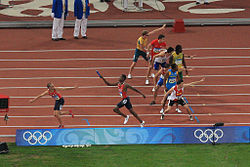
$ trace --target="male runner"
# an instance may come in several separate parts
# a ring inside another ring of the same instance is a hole
[[[128,79],[131,79],[132,77],[132,72],[134,68],[135,67],[138,60],[139,56],[142,56],[147,62],[149,59],[147,55],[147,48],[146,48],[147,46],[148,36],[154,34],[154,33],[159,31],[165,29],[166,25],[165,23],[161,28],[156,29],[150,32],[146,31],[148,30],[144,30],[143,29],[142,34],[138,39],[137,42],[137,46],[135,52],[132,64],[131,64],[128,76]]]
[[[165,113],[168,113],[171,109],[174,103],[180,104],[184,107],[185,107],[189,115],[189,117],[191,121],[193,120],[193,116],[192,116],[188,105],[184,100],[182,96],[184,91],[184,88],[204,81],[206,79],[204,78],[203,78],[199,81],[197,81],[186,84],[183,84],[183,80],[179,80],[177,83],[177,85],[171,88],[165,95],[162,102],[164,102],[165,99],[167,99],[169,100],[168,107],[162,114],[161,116],[161,120],[164,119]],[[168,96],[169,95],[171,96]]]
[[[122,99],[113,110],[116,113],[124,117],[125,118],[124,123],[125,124],[127,123],[129,119],[129,115],[126,115],[119,110],[121,108],[124,106],[128,109],[133,116],[140,122],[140,126],[143,127],[145,123],[145,121],[142,121],[138,115],[137,115],[133,109],[132,105],[130,101],[130,99],[127,95],[127,90],[128,88],[142,95],[144,99],[146,96],[138,90],[129,85],[130,84],[125,83],[126,77],[126,75],[122,74],[119,79],[118,82],[113,83],[109,83],[104,77],[99,74],[100,78],[103,79],[104,83],[109,86],[118,86],[118,88],[120,95]]]
[[[164,87],[165,92],[166,92],[172,88],[172,87],[176,85],[177,80],[179,80],[178,70],[178,66],[176,64],[172,64],[171,67],[172,68],[168,70],[168,71],[164,76],[164,81],[163,79]],[[162,108],[160,112],[161,113],[165,112],[164,111],[165,106],[166,102],[166,98],[165,100],[163,97]]]
[[[161,34],[157,37],[159,38],[154,40],[148,45],[148,49],[146,50],[151,50],[150,55],[151,53],[151,58],[148,66],[148,70],[146,76],[146,80],[145,84],[148,85],[149,83],[149,76],[153,67],[154,64],[154,70],[158,71],[159,70],[159,66],[160,64],[162,68],[162,65],[166,62],[164,58],[163,60],[163,57],[159,57],[155,60],[159,61],[155,64],[154,59],[155,61],[154,56],[158,54],[163,50],[166,50],[166,47],[165,36]],[[160,63],[158,63],[159,62],[160,61]]]
[[[187,67],[185,61],[184,54],[182,52],[182,46],[180,45],[176,45],[175,52],[173,52],[172,56],[170,56],[169,60],[170,64],[177,64],[178,66],[178,72],[180,79],[183,79],[183,71],[185,67],[186,76],[187,74],[188,76],[188,72]]]
[[[64,99],[60,93],[57,91],[69,90],[74,89],[79,87],[76,86],[72,88],[56,88],[53,83],[49,82],[47,85],[48,90],[47,90],[36,97],[29,101],[32,103],[38,99],[46,95],[48,95],[52,97],[55,101],[54,111],[54,115],[57,119],[59,123],[59,128],[64,128],[63,123],[62,125],[61,115],[66,115],[68,114],[72,116],[73,119],[74,117],[74,116],[71,110],[67,111],[61,111],[62,107],[64,104]]]

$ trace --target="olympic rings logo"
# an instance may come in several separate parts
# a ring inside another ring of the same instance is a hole
[[[29,143],[31,145],[35,145],[37,142],[42,145],[46,144],[50,139],[51,141],[52,136],[53,136],[51,132],[47,131],[46,131],[42,133],[39,131],[35,131],[33,134],[29,131],[27,131],[23,133],[23,139]]]
[[[210,129],[206,129],[203,133],[203,130],[199,129],[198,129],[194,131],[194,135],[198,140],[199,138],[200,142],[204,143],[208,142],[208,140],[211,142],[216,142],[221,138],[222,138],[224,134],[223,130],[219,129],[214,130],[214,131]]]

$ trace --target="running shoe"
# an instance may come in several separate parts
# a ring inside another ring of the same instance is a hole
[[[156,104],[156,102],[154,100],[149,104],[152,105]]]
[[[192,120],[193,122],[193,116],[191,115],[189,117],[191,122]]]
[[[128,121],[130,116],[128,114],[124,121],[124,124],[127,124]]]
[[[181,113],[183,112],[178,108],[176,108],[176,112]]]
[[[142,123],[140,123],[141,128],[143,128],[145,124],[145,121],[142,121]]]
[[[73,114],[72,110],[69,110],[69,115],[73,116],[71,117],[74,118],[74,114]]]
[[[64,125],[59,125],[58,129],[59,128],[64,128]]]
[[[200,3],[201,2],[196,2],[196,5],[199,5]]]
[[[163,114],[162,112],[161,117],[160,119],[163,120],[165,116],[164,112]]]
[[[128,74],[128,79],[131,79],[132,77],[132,75],[130,74]]]
[[[149,85],[149,81],[150,80],[146,79],[145,84],[148,85]]]
[[[154,72],[153,74],[152,72],[151,77],[154,78],[155,76]]]
[[[152,91],[153,92],[155,92],[155,88],[153,86]]]
[[[163,107],[160,111],[161,115],[164,111],[164,108]]]

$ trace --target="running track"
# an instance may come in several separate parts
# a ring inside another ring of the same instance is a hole
[[[0,135],[14,135],[16,129],[25,128],[56,128],[58,124],[53,115],[52,108],[55,102],[49,97],[45,97],[31,104],[27,101],[45,90],[47,82],[51,81],[60,87],[69,87],[79,84],[79,89],[61,92],[65,98],[66,103],[63,109],[72,109],[77,118],[63,117],[63,121],[67,128],[72,127],[76,128],[83,127],[123,127],[123,118],[114,114],[111,109],[120,101],[117,88],[108,87],[96,76],[95,69],[99,70],[110,81],[116,81],[121,72],[127,74],[133,54],[136,40],[143,28],[107,28],[102,31],[93,28],[89,30],[89,40],[73,40],[71,28],[65,30],[66,41],[55,42],[49,41],[50,30],[46,29],[18,30],[0,30],[0,37],[6,36],[10,38],[0,39],[4,42],[0,45],[0,86],[1,94],[10,95],[10,119],[7,126],[3,120],[4,114],[1,114],[0,129]],[[250,51],[249,40],[246,34],[249,32],[249,27],[199,27],[187,28],[187,33],[179,34],[172,33],[169,28],[163,32],[167,37],[167,44],[172,46],[181,43],[185,49],[184,54],[196,56],[192,59],[187,59],[187,65],[193,69],[190,73],[189,77],[185,77],[185,82],[190,82],[201,79],[202,75],[206,77],[205,82],[185,90],[185,94],[200,122],[189,120],[186,113],[178,114],[173,111],[169,113],[165,120],[160,120],[160,105],[148,106],[152,98],[151,86],[145,86],[145,62],[140,60],[133,74],[134,79],[126,81],[136,87],[147,95],[146,100],[131,91],[129,93],[136,112],[146,121],[146,126],[207,126],[219,122],[224,122],[227,126],[234,125],[250,125],[249,99],[250,91]],[[138,126],[138,123],[132,116],[126,126]],[[149,39],[157,38],[157,33]],[[161,103],[158,97],[157,104]],[[127,113],[126,109],[121,110]],[[13,141],[14,137],[8,140]],[[86,118],[90,124],[86,123]]]

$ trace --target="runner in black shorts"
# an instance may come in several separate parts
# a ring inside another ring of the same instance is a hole
[[[124,117],[125,118],[124,123],[125,124],[127,123],[129,119],[129,115],[126,115],[120,111],[120,107],[121,108],[124,106],[128,109],[133,116],[140,122],[140,126],[143,127],[145,123],[145,121],[142,121],[138,115],[137,115],[133,109],[132,105],[130,101],[130,99],[127,95],[127,90],[128,88],[140,94],[145,98],[146,98],[146,96],[138,90],[129,85],[130,84],[125,83],[126,77],[126,75],[122,74],[119,79],[118,82],[114,83],[110,83],[100,75],[100,78],[104,81],[106,85],[111,86],[118,86],[119,93],[122,99],[113,110],[116,113]]]
[[[72,116],[73,119],[74,117],[74,116],[71,110],[67,111],[61,111],[62,107],[64,104],[64,99],[58,91],[67,90],[69,90],[77,88],[77,86],[70,88],[56,88],[53,83],[48,83],[47,86],[48,90],[47,90],[30,101],[31,103],[35,101],[43,96],[48,95],[52,97],[55,101],[54,110],[54,115],[57,119],[59,123],[60,123],[59,128],[63,128],[64,127],[62,123],[61,116],[61,115],[65,115],[68,114]]]
[[[184,100],[182,96],[184,92],[184,88],[204,81],[205,79],[206,78],[202,78],[201,80],[193,82],[187,84],[183,84],[183,80],[179,80],[177,83],[177,85],[173,86],[165,95],[163,101],[162,99],[162,104],[164,101],[166,97],[169,100],[168,107],[162,114],[161,116],[161,120],[164,119],[165,113],[168,113],[171,109],[174,103],[181,104],[187,111],[189,115],[190,120],[192,121],[193,119],[190,109],[188,105]]]
[[[135,67],[138,60],[139,56],[141,56],[147,61],[149,61],[149,57],[147,55],[148,49],[147,51],[147,47],[148,43],[147,45],[148,36],[152,34],[161,30],[165,29],[166,25],[165,23],[161,28],[158,28],[150,32],[149,32],[146,30],[142,31],[142,35],[137,39],[137,45],[134,56],[132,64],[131,64],[128,76],[128,79],[131,79],[132,77],[132,72],[134,68]]]

